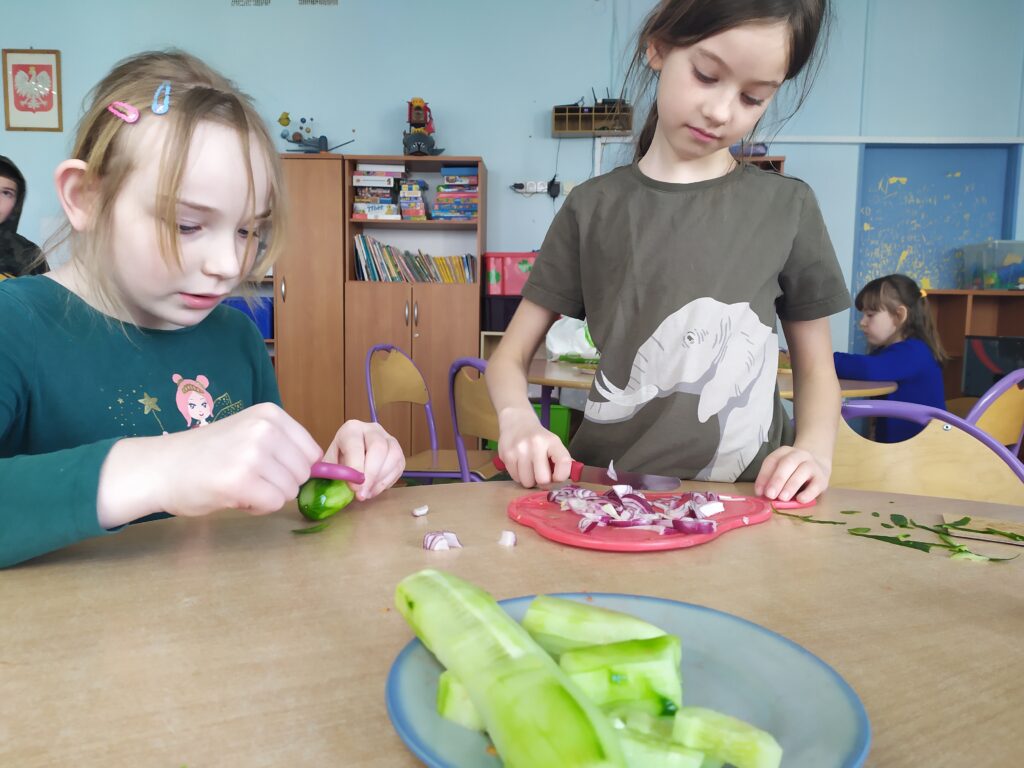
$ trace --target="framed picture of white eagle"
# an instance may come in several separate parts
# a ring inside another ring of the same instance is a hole
[[[20,49],[2,49],[5,130],[62,131],[60,52],[56,50]]]

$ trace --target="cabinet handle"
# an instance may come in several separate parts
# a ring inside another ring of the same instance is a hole
[[[414,302],[414,312],[413,310],[414,325],[418,327],[418,302]]]
[[[410,318],[410,308],[408,299],[405,303],[404,316],[405,325],[408,326]]]
[[[280,294],[282,302],[284,302],[286,297],[286,284],[285,279],[283,276],[280,283]]]

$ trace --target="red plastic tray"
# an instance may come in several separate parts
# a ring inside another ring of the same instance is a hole
[[[538,492],[514,499],[508,506],[508,516],[515,521],[534,529],[542,536],[556,542],[573,546],[604,551],[631,552],[658,551],[696,546],[712,540],[730,531],[764,522],[772,516],[772,502],[760,498],[730,495],[721,499],[725,509],[713,517],[718,524],[715,532],[704,534],[661,534],[653,531],[607,526],[595,527],[585,534],[578,529],[580,516],[570,510],[562,510],[559,504],[547,500],[547,492]],[[651,500],[680,495],[679,493],[645,493],[645,498]],[[785,503],[786,508],[796,508],[796,503]],[[800,506],[813,506],[813,502]]]

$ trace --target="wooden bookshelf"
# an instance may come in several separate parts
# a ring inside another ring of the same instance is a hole
[[[633,111],[631,105],[618,103],[604,104],[600,102],[592,106],[564,105],[552,107],[552,138],[572,138],[604,136],[628,136],[632,134],[633,122]]]

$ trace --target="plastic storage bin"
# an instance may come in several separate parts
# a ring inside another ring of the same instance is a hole
[[[533,267],[537,252],[493,252],[484,254],[485,271],[487,276],[486,285],[486,294],[492,296],[519,296]]]
[[[253,298],[253,306],[249,305],[245,299],[238,297],[228,297],[223,303],[240,311],[251,319],[258,327],[264,339],[270,339],[274,337],[273,325],[273,298],[266,296],[258,296]]]
[[[570,438],[570,418],[569,409],[565,406],[553,402],[550,407],[550,421],[549,430],[560,438],[564,445],[568,446]],[[488,441],[485,441],[485,450],[497,450],[497,445],[495,441]],[[533,406],[539,417],[541,414],[541,405],[535,402]]]
[[[522,296],[484,296],[483,301],[483,318],[481,331],[489,331],[502,332],[506,330],[511,319],[522,300]]]
[[[959,287],[968,289],[1009,290],[1024,290],[1024,241],[997,240],[976,244],[965,245],[958,252],[962,259],[960,274]]]

